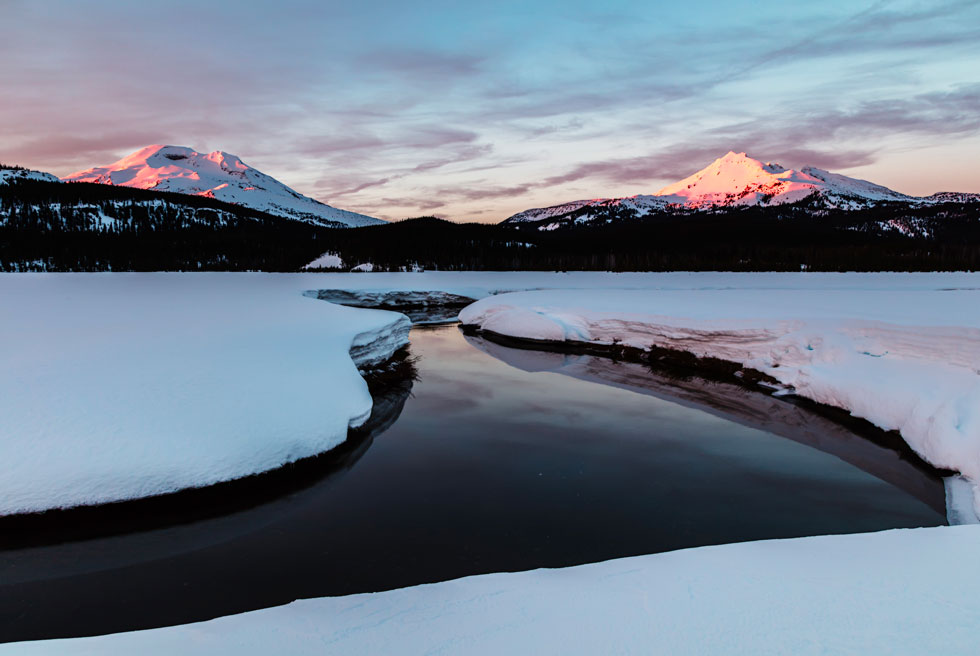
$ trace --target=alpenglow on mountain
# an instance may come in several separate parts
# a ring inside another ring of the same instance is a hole
[[[895,202],[919,205],[951,201],[968,202],[980,199],[980,195],[943,192],[925,197],[908,196],[879,185],[809,166],[796,170],[754,159],[743,153],[729,152],[703,169],[652,194],[620,198],[602,198],[569,202],[549,207],[526,210],[505,219],[505,223],[533,222],[566,215],[586,207],[604,207],[619,206],[635,211],[639,216],[673,210],[708,210],[727,207],[776,206],[811,199],[827,209],[852,210],[871,207],[883,202]]]
[[[334,226],[340,224],[351,227],[381,224],[386,223],[380,219],[333,207],[301,194],[275,179],[243,163],[239,157],[222,151],[215,151],[205,154],[186,147],[151,144],[112,164],[77,172],[61,179],[66,182],[88,182],[180,193],[208,197],[254,209],[274,215],[319,225]]]

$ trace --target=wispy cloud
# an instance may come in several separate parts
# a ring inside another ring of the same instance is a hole
[[[272,7],[257,0],[111,4],[20,0],[0,6],[0,60],[17,64],[0,67],[0,159],[63,173],[113,160],[147,143],[164,142],[233,152],[297,189],[336,204],[394,217],[436,210],[452,217],[502,218],[518,210],[579,197],[649,192],[690,173],[732,148],[789,165],[811,164],[832,169],[863,167],[866,176],[916,194],[938,184],[935,178],[894,164],[912,149],[927,149],[933,157],[964,161],[980,147],[980,3],[963,0],[918,0],[731,3],[713,0],[676,3],[501,0],[493,4],[368,0],[349,4],[285,0]],[[964,166],[946,172],[943,185],[980,191],[980,180]]]

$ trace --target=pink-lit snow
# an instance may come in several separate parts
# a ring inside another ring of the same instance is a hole
[[[200,153],[186,147],[151,144],[112,164],[80,171],[65,177],[65,181],[101,183],[210,197],[284,217],[313,223],[336,222],[349,226],[357,226],[382,224],[383,220],[335,208],[301,194],[271,177],[245,164],[236,156],[220,151]]]
[[[976,194],[941,193],[926,197],[909,196],[870,182],[830,172],[811,166],[805,166],[798,170],[788,169],[778,164],[758,160],[741,153],[730,151],[701,170],[654,193],[621,198],[602,198],[574,201],[544,208],[529,209],[509,217],[507,222],[529,222],[560,216],[584,207],[622,206],[636,211],[639,216],[672,208],[699,210],[733,206],[778,205],[797,202],[816,195],[829,207],[846,210],[864,208],[883,201],[902,202],[915,205],[942,202],[970,202],[978,199]]]

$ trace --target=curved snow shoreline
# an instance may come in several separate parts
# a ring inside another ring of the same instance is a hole
[[[0,654],[251,654],[286,653],[497,654],[506,653],[569,654],[810,654],[974,654],[976,649],[976,627],[980,621],[975,597],[980,578],[975,556],[980,543],[980,526],[960,526],[750,542],[695,548],[565,568],[489,574],[377,593],[311,599],[193,624],[93,637],[0,644]]]
[[[913,317],[898,317],[886,310],[876,312],[876,302],[900,304],[899,312],[909,312],[908,304],[922,301],[924,306],[948,304],[946,315],[936,314],[934,321],[957,317],[957,304],[968,300],[950,293],[945,299],[916,299],[877,292],[863,295],[850,292],[815,297],[769,290],[763,293],[742,290],[685,292],[620,290],[590,291],[553,290],[504,294],[480,300],[459,313],[461,322],[479,329],[517,339],[624,346],[644,350],[656,347],[724,360],[764,373],[804,398],[843,409],[886,430],[897,430],[915,451],[936,467],[959,471],[975,484],[980,480],[980,326],[975,317],[965,317],[964,325],[916,325]],[[857,319],[844,308],[863,304],[870,319]],[[974,486],[974,507],[980,507],[980,498]]]
[[[371,415],[372,398],[359,371],[385,360],[406,343],[410,324],[402,314],[343,308],[304,297],[292,279],[266,276],[188,276],[138,275],[0,276],[0,305],[6,310],[0,324],[0,414],[3,418],[3,438],[0,442],[0,516],[136,499],[243,478],[330,450],[346,439],[348,428],[360,425]]]

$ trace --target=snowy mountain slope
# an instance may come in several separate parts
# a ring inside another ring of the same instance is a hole
[[[636,211],[638,215],[642,216],[654,211],[663,211],[669,207],[669,200],[655,196],[643,194],[624,198],[581,200],[543,208],[530,209],[514,215],[503,221],[507,223],[537,222],[546,219],[564,216],[586,207],[608,208],[613,207],[622,207]],[[579,222],[590,220],[590,216],[579,217]]]
[[[335,230],[344,224],[336,223],[324,224],[285,219],[246,206],[232,204],[209,197],[104,184],[72,184],[43,180],[19,179],[0,185],[0,271],[215,270],[294,270],[324,251],[325,245],[317,239],[330,234],[358,232]]]
[[[61,181],[57,177],[49,173],[17,167],[6,167],[0,166],[0,186],[11,182],[28,181],[55,182]]]
[[[654,211],[697,211],[728,207],[773,206],[794,203],[811,197],[827,209],[851,210],[872,207],[881,202],[897,202],[912,205],[925,205],[943,202],[970,202],[980,199],[980,194],[940,193],[925,197],[908,196],[876,184],[809,166],[797,170],[785,168],[776,163],[764,163],[741,153],[729,152],[703,169],[652,194],[610,199],[594,199],[523,211],[506,219],[504,223],[520,223],[560,217],[585,207],[623,207],[635,210],[639,217]],[[589,220],[584,214],[579,220]]]
[[[303,195],[271,177],[245,164],[236,156],[220,151],[204,154],[181,146],[150,145],[112,164],[80,171],[63,178],[64,181],[90,182],[205,196],[255,209],[286,218],[322,225],[340,223],[350,227],[381,224],[383,220],[335,208]]]
[[[523,211],[508,218],[505,222],[532,222],[554,217],[564,215],[604,199],[593,199],[591,200],[584,200],[572,201],[558,205],[542,208],[534,208]]]

